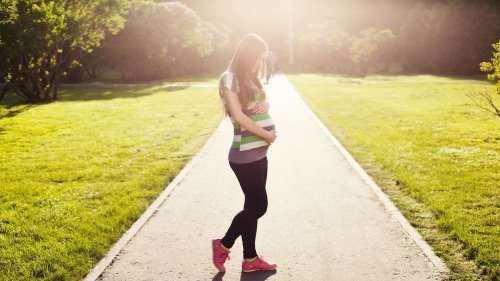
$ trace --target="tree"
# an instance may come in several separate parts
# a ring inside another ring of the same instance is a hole
[[[495,89],[495,93],[500,96],[500,40],[497,42],[492,45],[494,49],[493,58],[488,62],[482,62],[480,65],[480,70],[488,73],[487,77],[489,81],[496,82]],[[471,94],[467,95],[477,106],[496,115],[496,116],[500,117],[500,106],[495,104],[492,97],[489,92],[485,91],[478,94],[477,97]]]
[[[207,49],[211,50],[209,54],[202,57],[201,60],[201,64],[198,68],[201,72],[205,73],[209,73],[215,71],[219,71],[227,66],[230,60],[234,50],[230,49],[229,28],[221,24],[215,24],[204,20],[201,24],[201,30],[204,35],[205,41],[208,47]]]
[[[496,93],[500,95],[500,40],[497,41],[499,42],[492,44],[492,45],[495,51],[493,53],[493,57],[490,62],[481,62],[480,67],[481,71],[490,73],[487,76],[488,80],[495,82],[496,80]],[[491,73],[488,72],[493,72]]]
[[[484,42],[492,42],[497,39],[500,32],[500,16],[498,8],[498,4],[492,4],[487,2],[453,1],[446,4],[437,2],[433,6],[429,12],[432,20],[433,29],[430,50],[433,50],[427,54],[428,61],[431,63],[431,72],[458,75],[469,75],[478,73],[477,65],[486,58],[490,51],[488,47]]]
[[[345,66],[349,59],[347,55],[347,49],[350,43],[350,35],[341,28],[340,28],[338,24],[332,21],[325,21],[327,22],[309,24],[304,33],[300,36],[297,57],[298,61],[309,70],[320,71],[340,71],[344,70]]]
[[[416,3],[402,24],[400,30],[399,41],[402,57],[402,61],[405,71],[410,72],[461,75],[478,74],[477,64],[488,57],[489,50],[484,42],[493,42],[500,33],[500,5],[491,1],[469,1],[457,0],[455,1],[430,1]]]
[[[387,42],[393,42],[396,38],[390,29],[380,30],[377,31],[374,27],[370,27],[359,32],[359,36],[354,39],[349,49],[351,55],[351,59],[355,64],[359,65],[359,74],[364,75],[367,73],[367,68],[369,64],[372,60],[374,53],[379,50],[380,46],[382,45],[387,48]]]
[[[199,16],[190,8],[179,2],[168,2],[164,3],[146,3],[135,8],[130,12],[124,29],[105,41],[105,52],[111,67],[118,69],[122,75],[122,80],[128,82],[144,81],[189,74],[198,74],[202,69],[202,58],[209,56],[218,46],[216,42],[212,42],[215,37],[220,38],[214,25],[202,22]]]
[[[55,1],[33,0],[0,0],[0,43],[1,63],[6,65],[5,81],[15,92],[32,102],[57,99],[58,85],[63,77],[74,67],[78,65],[82,54],[92,52],[93,48],[99,45],[107,32],[115,33],[124,26],[124,18],[131,4],[126,0],[63,0]]]

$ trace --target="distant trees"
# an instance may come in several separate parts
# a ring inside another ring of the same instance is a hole
[[[268,34],[267,40],[272,50],[280,58],[286,58],[287,14],[268,11],[257,21],[244,7],[256,7],[254,2],[238,2],[238,8],[229,14],[217,7],[225,4],[223,0],[214,1],[218,6],[202,1],[187,1],[214,22],[204,21],[194,10],[179,2],[163,2],[148,0],[63,0],[57,1],[35,0],[0,0],[0,77],[7,85],[0,93],[0,100],[8,88],[31,101],[56,99],[58,84],[68,76],[77,83],[84,74],[95,79],[107,68],[118,70],[124,82],[138,82],[180,76],[219,72],[226,67],[242,32]],[[479,74],[478,64],[490,57],[489,43],[500,39],[500,5],[494,1],[482,0],[472,1],[456,0],[415,2],[407,0],[389,5],[391,0],[379,8],[375,2],[349,1],[332,3],[320,0],[310,0],[323,7],[300,15],[301,25],[295,24],[295,54],[298,70],[357,74],[362,75],[372,72],[387,73],[395,69],[404,73],[427,73],[457,75]],[[272,2],[267,8],[281,9],[281,4]],[[347,10],[355,17],[340,17]],[[336,5],[337,9],[332,13],[325,8]],[[248,30],[248,20],[252,21],[252,30]],[[263,0],[255,0],[259,3],[268,3]],[[319,22],[310,23],[313,18]]]
[[[0,0],[0,74],[5,85],[0,92],[0,100],[9,89],[32,102],[56,99],[58,86],[63,79],[79,82],[84,73],[91,78],[98,78],[105,68],[118,69],[124,82],[137,82],[186,75],[198,75],[225,67],[233,50],[228,50],[230,43],[227,28],[222,25],[203,21],[196,12],[179,2],[158,3],[148,0],[92,0],[88,1],[78,0],[46,1],[42,0]]]
[[[396,38],[392,31],[388,29],[382,30],[378,30],[374,28],[368,28],[360,31],[357,36],[353,36],[348,33],[339,27],[336,23],[330,21],[323,23],[310,24],[304,33],[299,37],[298,58],[303,68],[312,71],[330,71],[348,73],[352,73],[365,75],[369,66],[387,71],[387,65],[394,60],[393,56],[395,45],[394,43]]]
[[[218,23],[213,23],[205,21],[206,22],[202,22],[202,29],[205,35],[206,43],[210,46],[211,52],[202,58],[200,65],[195,64],[194,66],[198,67],[199,71],[203,73],[208,73],[219,72],[228,67],[229,61],[233,54],[236,42],[232,42],[230,38],[231,30],[225,25]]]
[[[84,65],[87,70],[100,67],[92,62],[103,61],[107,66],[120,71],[123,82],[137,82],[187,75],[197,75],[210,70],[210,64],[218,64],[213,58],[219,56],[229,43],[227,36],[220,28],[208,22],[203,22],[193,10],[179,2],[172,2],[158,3],[146,2],[133,8],[128,15],[124,29],[114,36],[110,36],[105,40],[102,48],[95,55],[91,55],[84,61]],[[103,55],[107,60],[99,60]]]
[[[349,34],[342,29],[338,24],[332,21],[328,21],[323,23],[313,23],[308,25],[305,32],[300,35],[298,44],[297,53],[298,61],[302,68],[309,71],[325,71],[344,72],[346,65],[350,64],[349,53],[349,47],[351,39]]]
[[[454,1],[440,2],[436,1],[428,4],[417,3],[411,13],[402,24],[400,31],[400,41],[402,57],[402,61],[405,71],[446,74],[463,75],[478,74],[477,64],[489,57],[489,42],[493,42],[500,37],[500,5],[485,1]]]
[[[369,28],[360,31],[358,37],[354,37],[351,45],[349,49],[351,59],[357,66],[357,73],[363,75],[367,74],[367,69],[370,63],[374,63],[374,65],[380,65],[387,73],[388,63],[392,62],[394,42],[396,38],[392,31],[388,29],[382,30],[377,30],[374,28]]]
[[[32,102],[57,99],[58,85],[64,76],[75,66],[79,64],[79,60],[84,53],[91,52],[93,48],[97,46],[107,33],[115,33],[124,25],[124,16],[127,12],[130,5],[128,0],[62,0],[58,1],[26,0],[21,1],[11,0],[0,0],[0,63],[6,84],[0,95],[1,99],[8,88],[12,88],[14,92]]]
[[[399,30],[399,37],[398,44],[402,53],[400,60],[406,72],[428,72],[430,67],[429,61],[429,57],[432,52],[431,43],[432,45],[433,36],[431,32],[432,28],[429,14],[427,11],[427,6],[423,3],[420,2],[416,3],[411,12],[401,26]]]
[[[375,72],[387,72],[390,65],[399,64],[402,72],[409,73],[426,73],[456,75],[470,75],[479,73],[478,64],[489,57],[489,42],[493,42],[500,37],[500,5],[494,1],[457,1],[433,1],[417,2],[400,22],[398,26],[391,28],[379,28],[369,27],[362,29],[357,33],[345,31],[341,24],[334,23],[330,21],[308,25],[297,38],[297,56],[298,64],[306,70],[364,74],[368,71]]]

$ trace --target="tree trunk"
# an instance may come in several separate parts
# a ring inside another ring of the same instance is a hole
[[[57,100],[58,98],[58,87],[59,87],[58,83],[54,86],[53,99],[53,100]]]
[[[0,92],[0,100],[2,100],[6,94],[9,89],[11,88],[11,84],[10,83],[6,83],[4,87],[2,87],[2,90]]]

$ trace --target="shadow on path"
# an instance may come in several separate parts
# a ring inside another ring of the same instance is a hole
[[[248,273],[243,273],[242,271],[240,279],[242,281],[263,281],[270,277],[271,276],[276,274],[278,272],[275,270],[271,270],[273,271],[260,271]]]
[[[241,274],[240,281],[264,281],[271,276],[276,274],[277,273],[276,269],[271,271],[259,271],[247,273],[242,272]],[[213,277],[212,281],[223,281],[223,276],[226,274],[224,273],[219,272]]]

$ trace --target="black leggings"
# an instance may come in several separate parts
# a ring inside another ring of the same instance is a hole
[[[230,166],[234,172],[240,184],[242,190],[245,196],[244,209],[235,216],[229,228],[221,242],[226,247],[231,248],[234,244],[236,240],[240,235],[242,236],[243,250],[244,258],[252,258],[257,256],[255,248],[255,243],[258,219],[263,216],[266,212],[268,204],[266,189],[266,185],[268,165],[267,156],[259,160],[250,163],[238,164],[229,162]]]

